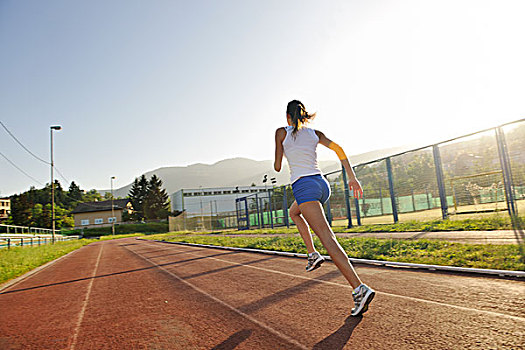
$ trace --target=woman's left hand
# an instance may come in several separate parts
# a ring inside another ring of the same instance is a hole
[[[362,187],[359,181],[355,178],[351,179],[348,182],[349,189],[353,192],[353,197],[357,199],[359,199],[363,197],[363,192]]]

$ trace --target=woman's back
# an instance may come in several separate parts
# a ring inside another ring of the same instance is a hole
[[[318,166],[316,149],[319,142],[319,138],[314,130],[304,126],[298,129],[294,136],[293,134],[292,136],[293,126],[289,126],[285,128],[286,132],[286,136],[283,142],[283,150],[289,164],[291,175],[291,183],[295,182],[300,177],[312,175],[321,174],[321,172]]]

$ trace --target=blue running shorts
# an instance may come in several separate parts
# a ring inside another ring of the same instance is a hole
[[[322,175],[318,174],[317,175],[313,175],[302,177],[297,180],[292,184],[292,188],[295,199],[299,205],[306,202],[313,201],[319,201],[322,205],[327,201],[330,196],[331,191],[329,184],[325,178]]]

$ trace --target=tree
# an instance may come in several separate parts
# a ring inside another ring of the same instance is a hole
[[[68,196],[73,200],[80,201],[82,198],[83,193],[79,186],[73,181],[72,181],[69,187],[68,192]]]
[[[153,219],[166,218],[169,213],[169,197],[165,190],[162,187],[162,181],[154,174],[149,181],[147,194],[144,203],[144,214],[147,219]]]
[[[98,201],[102,200],[102,197],[98,191],[94,189],[92,189],[85,193],[82,199],[82,202],[87,202]]]
[[[135,178],[131,188],[128,196],[132,203],[134,211],[132,215],[132,219],[137,220],[141,220],[145,217],[144,212],[144,204],[149,188],[149,184],[144,174],[139,179]]]

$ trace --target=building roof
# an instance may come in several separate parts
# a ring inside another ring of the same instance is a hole
[[[72,212],[73,214],[78,213],[92,212],[107,211],[112,209],[111,207],[112,201],[108,200],[106,201],[99,201],[91,202],[79,203],[76,207]],[[130,201],[129,199],[115,199],[113,201],[114,209],[117,210],[124,209]]]

